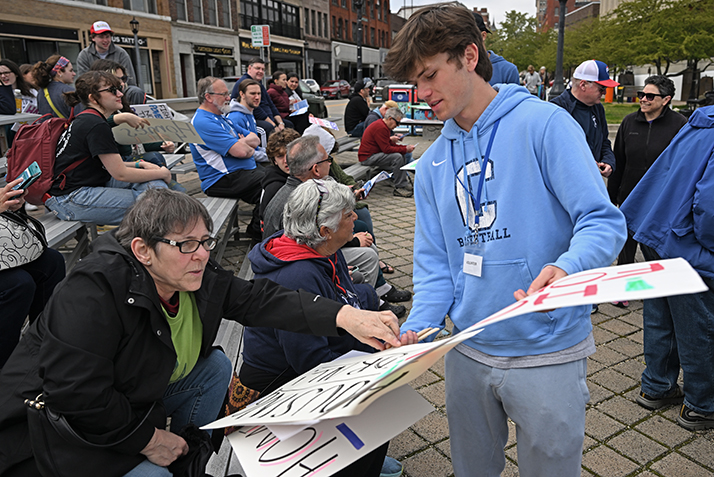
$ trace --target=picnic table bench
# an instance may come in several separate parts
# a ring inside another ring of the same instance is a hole
[[[214,346],[220,346],[231,361],[233,366],[233,370],[237,373],[242,363],[242,358],[241,354],[243,333],[244,327],[238,322],[226,320],[222,320]],[[208,463],[206,470],[207,474],[217,477],[222,477],[232,474],[238,474],[245,475],[227,439],[223,439],[221,446],[211,458]],[[246,256],[243,261],[237,277],[247,280],[251,280],[254,275],[251,265],[246,252]],[[213,432],[223,432],[221,428]]]

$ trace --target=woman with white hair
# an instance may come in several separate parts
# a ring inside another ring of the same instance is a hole
[[[284,233],[275,235],[250,251],[249,256],[256,278],[267,278],[288,288],[304,290],[361,309],[378,310],[378,298],[373,287],[365,284],[353,284],[341,248],[352,236],[355,200],[352,190],[328,178],[321,180],[311,179],[299,185],[291,195],[285,206],[283,215]],[[244,336],[243,364],[239,376],[241,384],[263,395],[269,393],[318,365],[332,360],[352,350],[374,352],[373,348],[359,342],[348,335],[337,337],[318,337],[267,328],[246,328]],[[389,444],[385,444],[336,474],[340,476],[379,476]]]

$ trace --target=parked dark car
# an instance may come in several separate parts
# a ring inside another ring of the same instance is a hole
[[[327,111],[324,100],[321,96],[312,93],[308,85],[304,83],[304,81],[300,80],[300,87],[304,99],[307,99],[308,103],[308,111],[314,116],[320,118],[327,118]],[[235,84],[240,77],[233,76],[231,77],[226,77],[222,78],[227,84],[229,91],[232,91]],[[266,82],[269,78],[266,75]]]
[[[344,97],[348,97],[350,93],[350,86],[348,82],[344,80],[332,80],[325,83],[320,89],[322,96],[326,98],[332,98],[341,99],[344,95]]]

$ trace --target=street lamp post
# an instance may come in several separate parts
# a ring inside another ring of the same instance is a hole
[[[363,38],[362,33],[363,30],[362,25],[362,14],[363,0],[353,0],[353,5],[356,7],[358,16],[357,21],[357,81],[363,80],[362,51]]]
[[[137,77],[136,80],[137,84],[140,88],[144,89],[144,85],[142,79],[141,68],[140,51],[138,37],[138,33],[139,23],[134,16],[130,23],[134,37],[134,48],[136,68],[136,73]]]
[[[566,0],[559,0],[560,8],[559,12],[558,39],[557,52],[556,67],[553,86],[550,91],[548,98],[550,100],[562,94],[564,90],[563,69],[563,60],[564,38],[565,20]]]

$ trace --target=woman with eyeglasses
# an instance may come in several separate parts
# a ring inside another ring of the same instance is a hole
[[[375,289],[369,285],[352,283],[346,261],[340,249],[352,236],[353,223],[357,216],[354,212],[355,198],[350,188],[337,183],[329,177],[325,179],[311,179],[301,184],[293,191],[284,208],[283,217],[284,232],[278,232],[251,250],[249,257],[256,278],[266,278],[293,290],[301,289],[360,309],[377,310],[379,305]],[[264,396],[318,365],[335,359],[352,350],[371,352],[375,350],[350,336],[332,337],[306,336],[293,332],[261,327],[246,329],[244,335],[243,362],[239,375],[239,384]],[[339,476],[379,477],[388,445],[387,443],[334,475]]]
[[[343,301],[333,301],[302,290],[293,291],[265,279],[241,280],[209,258],[216,241],[212,235],[212,221],[204,206],[195,197],[165,189],[153,189],[146,192],[129,211],[119,227],[95,240],[92,253],[78,264],[56,289],[43,313],[30,328],[0,374],[0,476],[38,476],[37,464],[47,460],[37,453],[35,428],[29,427],[24,399],[35,399],[40,392],[48,409],[62,415],[73,430],[91,443],[108,446],[102,449],[84,446],[75,440],[64,440],[49,425],[44,427],[57,447],[50,450],[72,462],[74,468],[62,475],[119,477],[124,476],[170,477],[175,468],[167,467],[188,451],[188,444],[178,433],[188,422],[201,427],[215,420],[226,396],[232,370],[231,361],[214,344],[222,319],[234,320],[246,326],[276,327],[294,332],[338,337],[341,328],[366,342],[382,347],[375,338],[399,345],[397,320],[390,314],[359,310]],[[172,419],[167,431],[167,416]]]
[[[645,80],[643,90],[636,92],[640,102],[640,109],[624,118],[617,132],[613,150],[616,160],[616,168],[608,180],[607,187],[612,204],[621,205],[662,152],[666,149],[674,137],[687,121],[684,116],[672,110],[670,106],[675,93],[675,86],[672,80],[662,75],[652,75]],[[627,240],[618,258],[618,265],[634,263],[638,243],[629,235]],[[627,306],[628,302],[617,302],[617,306]]]
[[[107,118],[122,109],[121,83],[113,74],[99,71],[90,71],[77,78],[75,91],[64,94],[70,107],[80,103],[91,111],[78,115],[58,141],[53,183],[44,200],[45,206],[55,213],[61,220],[75,220],[106,225],[116,225],[120,223],[126,211],[136,200],[141,193],[150,188],[166,188],[171,181],[171,175],[168,169],[149,162],[124,162],[119,152]],[[139,127],[139,117],[127,113],[126,120],[130,126]]]
[[[64,118],[70,118],[73,109],[63,100],[63,94],[74,91],[72,85],[75,79],[76,73],[70,60],[60,55],[53,55],[43,62],[38,62],[33,66],[32,73],[35,84],[39,87],[38,102],[39,114],[50,114],[55,117]],[[74,115],[78,114],[83,109],[81,105],[74,109]]]

